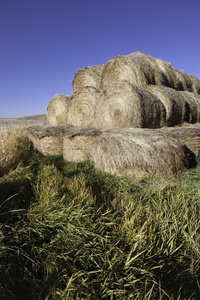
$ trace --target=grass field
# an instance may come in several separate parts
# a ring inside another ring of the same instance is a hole
[[[91,162],[75,163],[65,162],[61,156],[53,156],[43,157],[33,151],[26,136],[26,130],[20,129],[0,132],[0,276],[0,300],[21,299],[135,299],[200,299],[200,161],[196,168],[188,170],[169,178],[157,178],[153,176],[137,182],[125,177],[118,177],[96,172]]]

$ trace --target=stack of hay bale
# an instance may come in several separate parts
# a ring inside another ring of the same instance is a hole
[[[114,174],[124,174],[136,178],[140,178],[151,173],[162,174],[170,174],[178,171],[185,167],[194,166],[195,162],[194,152],[197,156],[200,151],[200,126],[196,125],[191,128],[191,124],[198,124],[200,120],[200,80],[196,77],[174,69],[170,64],[158,59],[154,59],[150,56],[138,51],[125,56],[115,56],[103,65],[94,66],[82,68],[76,73],[72,82],[73,91],[72,95],[57,95],[50,100],[47,106],[47,117],[49,125],[40,129],[32,128],[29,135],[35,147],[45,155],[62,153],[65,159],[71,161],[79,161],[88,158],[93,161],[97,169]],[[39,144],[46,143],[50,135],[53,140],[50,144],[57,144],[59,135],[61,147],[57,151],[50,150],[52,146],[47,147],[48,151],[43,151]],[[78,151],[82,153],[77,155]],[[191,141],[192,137],[195,142]]]

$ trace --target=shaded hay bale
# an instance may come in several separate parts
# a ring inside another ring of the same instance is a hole
[[[78,89],[72,96],[68,102],[67,121],[68,124],[74,126],[84,126],[88,127],[93,126],[94,122],[94,118],[95,110],[98,100],[99,100],[100,92],[99,90],[93,87],[85,87]]]
[[[104,65],[104,66],[101,77],[101,87],[102,89],[106,87],[108,85],[114,82],[119,81],[127,81],[133,84],[136,84],[140,86],[146,86],[147,84],[146,78],[142,70],[141,70],[139,65],[133,61],[130,57],[126,56],[117,56],[112,58]]]
[[[68,106],[68,102],[71,96],[57,94],[49,101],[46,108],[47,114],[47,120],[49,125],[66,125],[67,123],[67,116]]]
[[[56,155],[63,154],[63,136],[68,133],[71,129],[71,127],[69,126],[37,126],[30,128],[28,131],[28,136],[30,140],[33,144],[34,149],[44,155]]]
[[[173,127],[163,128],[162,130],[158,130],[166,134],[172,136],[172,137],[177,139],[183,143],[198,157],[200,156],[200,125],[196,124],[189,127]]]
[[[75,127],[71,130],[70,130],[68,134],[64,136],[63,143],[63,156],[66,161],[74,162],[78,162],[90,159],[91,155],[91,151],[94,143],[97,137],[102,133],[100,130],[92,128]]]
[[[174,69],[171,65],[170,63],[165,62],[160,59],[155,59],[156,62],[158,66],[160,72],[160,76],[157,81],[156,84],[160,86],[164,86],[172,88],[176,88],[176,77]]]
[[[98,170],[108,173],[119,175],[125,175],[134,178],[140,179],[153,173],[164,176],[173,174],[185,168],[196,166],[195,155],[185,145],[176,139],[156,130],[148,129],[124,128],[122,129],[112,129],[101,134],[96,140],[93,147],[92,156],[92,160],[97,170]]]
[[[188,75],[190,78],[192,82],[192,89],[193,93],[195,93],[200,94],[200,79],[193,75]]]
[[[175,85],[175,89],[179,91],[179,90],[186,91],[193,92],[193,88],[192,81],[189,75],[187,74],[183,71],[178,70],[174,69],[175,75],[176,84]]]
[[[185,115],[184,121],[190,123],[195,123],[200,121],[200,98],[198,94],[195,94],[191,92],[183,91],[179,91],[178,93],[183,97],[187,107]]]
[[[75,74],[72,82],[73,92],[82,87],[89,86],[95,87],[95,88],[99,89],[100,87],[101,74],[104,66],[102,63],[101,65],[91,66],[80,68]]]
[[[169,126],[173,126],[178,125],[183,123],[185,119],[185,115],[189,114],[187,113],[187,107],[183,96],[177,91],[171,88],[152,85],[148,87],[149,91],[154,94],[158,97],[165,107],[166,111],[166,125]]]
[[[119,81],[111,84],[104,90],[102,92],[98,103],[97,103],[95,119],[95,127],[105,130],[108,129],[122,127],[139,127],[156,128],[164,126],[165,122],[165,116],[166,114],[164,106],[160,100],[156,96],[145,89],[141,87],[132,84],[126,81]]]

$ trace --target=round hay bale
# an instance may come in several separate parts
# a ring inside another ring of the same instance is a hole
[[[63,141],[63,158],[67,161],[73,162],[77,162],[84,161],[91,158],[91,151],[94,143],[97,137],[102,133],[100,130],[92,128],[74,127],[75,128],[71,128],[67,134],[65,134]]]
[[[94,116],[97,103],[99,101],[100,91],[97,89],[93,87],[84,87],[79,89],[73,94],[68,102],[67,121],[68,124],[74,126],[83,126],[87,127],[94,126]]]
[[[185,122],[192,123],[192,124],[198,122],[200,117],[200,98],[192,92],[182,91],[177,92],[183,97],[187,107],[184,119]]]
[[[82,87],[89,86],[95,87],[95,88],[99,89],[100,87],[101,74],[103,69],[104,64],[100,64],[102,65],[91,66],[80,68],[75,74],[72,82],[73,92]]]
[[[170,135],[173,137],[177,139],[183,143],[198,157],[200,156],[200,126],[196,125],[193,125],[189,127],[173,127],[163,128],[162,130],[158,130],[166,134]]]
[[[132,84],[126,81],[118,81],[120,82],[115,82],[109,85],[102,93],[96,108],[95,123],[95,127],[99,128],[103,130],[120,127],[139,127],[156,128],[161,127],[165,125],[165,116],[166,114],[164,106],[160,100],[156,96],[145,89],[141,87]]]
[[[112,129],[101,134],[96,140],[93,147],[92,156],[92,160],[94,163],[96,169],[108,173],[119,175],[125,175],[133,178],[140,179],[153,173],[153,174],[165,176],[175,173],[185,168],[196,166],[195,156],[185,145],[176,139],[163,133],[158,130],[129,128],[122,128],[120,129]]]
[[[175,75],[176,84],[175,85],[175,89],[179,91],[180,90],[192,92],[193,90],[192,81],[189,75],[187,74],[183,71],[178,70],[174,69]]]
[[[156,83],[157,85],[164,86],[172,88],[176,88],[176,83],[175,78],[176,78],[175,74],[174,69],[171,65],[170,63],[165,62],[160,59],[155,59],[156,62],[158,66],[160,72],[160,76],[157,81]]]
[[[129,57],[127,56],[117,56],[112,58],[104,65],[104,66],[101,77],[101,87],[102,89],[106,87],[108,85],[114,82],[119,81],[127,81],[133,84],[135,84],[141,86],[145,86],[147,85],[147,81],[145,76],[143,72],[140,68],[140,66]]]
[[[68,106],[68,102],[71,96],[57,94],[49,101],[46,108],[47,114],[47,121],[49,125],[66,125],[67,123],[67,116]]]
[[[156,84],[160,84],[162,80],[161,75],[160,68],[159,68],[157,63],[154,58],[150,57],[152,56],[146,54],[139,51],[135,52],[134,52],[126,56],[129,57],[134,63],[135,66],[136,64],[145,76],[146,82],[148,84],[152,84],[152,85]]]
[[[200,94],[200,79],[193,75],[188,75],[190,78],[192,82],[192,89],[194,93]]]
[[[34,149],[44,155],[56,155],[63,154],[63,136],[71,130],[71,126],[51,126],[48,125],[44,126],[39,126],[31,127],[28,131],[28,136],[33,145]]]
[[[183,123],[185,119],[185,115],[187,114],[187,109],[186,104],[182,95],[177,91],[171,88],[152,85],[153,86],[149,86],[149,88],[150,92],[154,94],[158,97],[165,107],[166,111],[166,125],[169,126],[173,126],[178,125]]]

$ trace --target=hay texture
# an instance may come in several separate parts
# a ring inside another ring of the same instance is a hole
[[[33,127],[28,130],[28,136],[33,145],[34,149],[44,155],[56,155],[63,154],[63,136],[69,132],[71,128],[70,126],[51,126],[47,125],[45,126],[37,126]]]
[[[129,127],[158,128],[164,126],[165,122],[165,116],[166,114],[164,106],[162,103],[155,95],[143,88],[132,84],[126,81],[119,81],[111,84],[104,90],[102,92],[98,103],[97,103],[95,119],[95,127],[105,130],[113,128],[124,127]]]
[[[90,86],[94,87],[98,89],[100,88],[101,74],[104,66],[102,63],[101,65],[91,66],[80,68],[75,74],[72,82],[73,92],[82,87],[89,86]]]
[[[79,89],[73,94],[68,102],[67,119],[67,123],[68,125],[77,126],[83,126],[88,127],[93,126],[94,122],[96,105],[99,100],[100,95],[100,91],[96,88],[87,86]]]
[[[172,137],[177,139],[183,143],[198,157],[200,157],[200,126],[199,126],[195,124],[188,127],[172,127],[164,128],[160,131],[163,132],[165,134],[172,136]]]
[[[200,97],[198,94],[190,92],[184,91],[179,91],[178,93],[182,96],[186,104],[186,112],[185,114],[184,121],[192,124],[198,122],[200,122]]]
[[[177,172],[185,168],[188,168],[196,165],[195,156],[185,145],[176,139],[156,130],[148,129],[126,128],[121,129],[112,129],[101,134],[96,140],[93,147],[92,156],[92,160],[97,170],[98,170],[108,173],[119,175],[125,175],[136,179],[140,179],[151,174],[167,176]]]
[[[67,116],[68,106],[68,102],[71,97],[66,95],[57,94],[49,101],[46,108],[47,114],[47,121],[49,125],[66,125],[67,123]]]
[[[149,86],[149,91],[154,94],[158,97],[165,107],[166,111],[166,126],[173,126],[181,124],[185,121],[185,117],[188,113],[187,111],[187,107],[184,99],[182,95],[177,91],[171,88],[158,86],[154,85],[150,85],[152,86]]]
[[[130,57],[126,56],[117,56],[112,58],[104,65],[104,66],[101,77],[101,88],[103,89],[110,84],[117,81],[127,81],[131,83],[136,85],[145,87],[147,85],[147,81],[145,75],[138,64],[133,61]]]
[[[192,82],[192,89],[193,93],[195,93],[200,94],[200,79],[193,75],[188,75],[190,78]]]
[[[96,139],[102,132],[99,130],[92,128],[74,127],[64,136],[63,143],[63,156],[66,161],[75,162],[85,161],[86,160],[91,158],[91,151],[94,143]]]
[[[156,82],[156,84],[160,86],[164,86],[172,88],[176,88],[176,77],[174,69],[171,65],[170,63],[165,62],[160,59],[155,59],[155,60],[157,64],[159,69],[160,75],[158,78]]]

